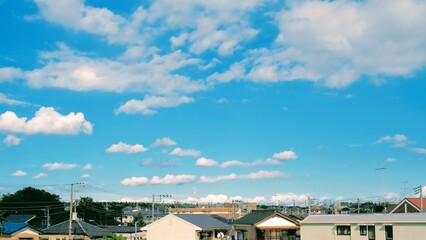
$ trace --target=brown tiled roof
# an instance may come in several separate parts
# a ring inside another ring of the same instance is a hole
[[[421,203],[420,198],[405,198],[409,201],[414,205],[420,209],[421,207]],[[426,210],[426,198],[423,198],[423,209]]]

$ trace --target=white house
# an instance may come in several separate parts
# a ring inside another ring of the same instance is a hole
[[[426,213],[409,213],[405,214],[359,214],[337,215],[311,215],[306,218],[300,223],[301,239],[306,240],[387,240],[417,240],[426,239]]]
[[[146,231],[146,236],[147,240],[198,240],[203,239],[207,240],[226,239],[228,232],[231,228],[231,226],[210,216],[203,214],[170,214],[142,228],[142,231]]]

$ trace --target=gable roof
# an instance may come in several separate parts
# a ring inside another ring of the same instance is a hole
[[[327,223],[334,224],[338,223],[345,224],[355,223],[359,224],[388,223],[426,223],[426,213],[399,213],[395,214],[355,214],[333,215],[310,215],[301,222],[301,224],[318,224]]]
[[[420,198],[404,198],[401,202],[396,205],[396,207],[394,207],[390,213],[393,213],[405,203],[409,204],[410,205],[416,209],[416,210],[420,212],[421,206],[421,202]],[[423,199],[423,209],[426,210],[426,199]]]
[[[275,213],[275,211],[271,210],[255,210],[257,211],[253,211],[250,213],[241,218],[234,221],[233,224],[247,224],[254,225],[259,222],[269,217]]]
[[[28,222],[36,217],[36,215],[31,215],[15,214],[11,214],[5,218],[5,222],[15,222],[28,223]]]
[[[7,222],[2,225],[3,233],[9,235],[26,227],[30,227],[32,228],[28,223],[24,222]],[[36,231],[35,229],[34,231]]]
[[[140,232],[142,232],[141,231],[140,227],[130,226],[105,226],[105,228],[113,233],[134,233],[135,231]]]
[[[97,237],[108,236],[112,234],[111,231],[99,227],[85,222],[81,220],[73,220],[72,223],[72,234],[75,235],[85,235],[91,237]],[[41,231],[45,234],[51,234],[68,235],[69,224],[69,220],[68,220],[52,226],[44,229]]]
[[[188,222],[204,230],[205,229],[230,229],[231,227],[230,225],[208,215],[202,214],[175,214],[173,215],[182,219],[187,222]]]

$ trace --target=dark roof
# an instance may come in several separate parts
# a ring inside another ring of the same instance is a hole
[[[10,215],[5,218],[5,222],[15,222],[28,223],[28,222],[36,217],[36,215],[27,215],[17,214],[13,214],[11,215]]]
[[[28,226],[29,226],[29,224],[25,222],[6,222],[2,225],[3,233],[4,234],[11,234],[15,232]]]
[[[227,224],[208,215],[202,214],[176,214],[174,215],[188,222],[201,228],[202,229],[229,229],[232,227],[228,224]]]
[[[233,224],[247,224],[254,225],[259,222],[270,216],[276,212],[273,210],[255,210],[241,218],[234,221]]]
[[[73,220],[72,223],[72,234],[75,235],[85,235],[91,237],[97,237],[108,236],[112,234],[112,232],[106,229],[101,228],[97,226],[87,223],[81,220]],[[44,229],[41,231],[45,234],[51,234],[68,235],[69,224],[69,220],[68,220]]]
[[[133,226],[107,226],[104,228],[114,233],[133,233],[135,232],[135,227]],[[141,231],[139,226],[136,229],[139,233]]]

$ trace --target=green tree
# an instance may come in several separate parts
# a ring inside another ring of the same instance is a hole
[[[117,225],[118,223],[114,218],[120,216],[120,213],[117,213],[109,208],[108,203],[95,202],[92,198],[88,197],[81,197],[77,205],[77,214],[79,218],[87,222],[93,222],[99,225]]]
[[[121,235],[117,234],[113,234],[110,236],[104,236],[103,235],[102,240],[126,240],[126,238]]]
[[[50,223],[54,224],[58,223],[67,219],[67,212],[64,208],[64,203],[61,202],[59,196],[55,194],[52,194],[44,190],[30,187],[26,187],[12,194],[8,194],[4,195],[0,201],[0,211],[3,211],[4,217],[5,217],[11,214],[25,214],[36,215],[36,218],[31,221],[31,224],[37,227],[45,227],[47,218],[47,212],[49,212],[50,218]]]

